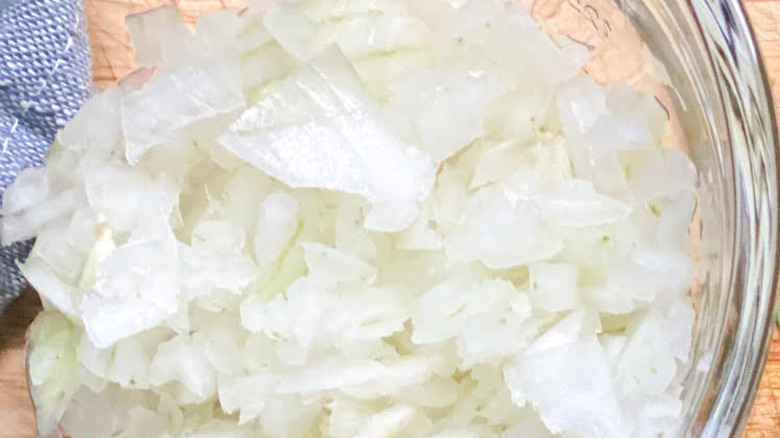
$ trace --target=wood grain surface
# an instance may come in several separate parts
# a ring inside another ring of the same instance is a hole
[[[39,309],[40,303],[32,290],[26,290],[21,297],[0,315],[0,438],[31,438],[35,436],[34,418],[29,398],[24,370],[23,346],[25,330]],[[86,0],[86,9],[93,50],[93,80],[99,88],[105,88],[133,69],[132,50],[123,19],[129,14],[143,11],[165,4],[166,0]],[[742,438],[780,438],[780,337],[776,332],[753,411]],[[752,23],[763,55],[773,93],[780,98],[780,0],[743,0]],[[179,0],[176,4],[187,22],[194,22],[201,13],[231,7],[241,7],[240,0]]]
[[[780,337],[776,331],[773,339],[771,348],[766,366],[752,412],[743,438],[780,438]],[[773,95],[775,96],[775,112],[780,115],[780,47],[780,0],[743,0],[763,57]]]

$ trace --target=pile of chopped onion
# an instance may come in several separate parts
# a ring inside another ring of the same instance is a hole
[[[192,33],[169,7],[129,19],[140,70],[117,86],[93,97],[59,134],[42,169],[27,169],[4,194],[0,234],[4,245],[36,236],[35,248],[21,268],[46,305],[31,329],[29,372],[42,437],[58,429],[73,438],[232,438],[381,437],[492,438],[653,438],[672,435],[682,420],[681,371],[689,356],[694,311],[687,293],[694,272],[687,231],[695,204],[696,170],[683,152],[660,146],[668,117],[656,101],[622,84],[599,85],[579,71],[590,53],[570,40],[545,34],[520,5],[503,1],[301,0],[275,3],[265,11],[224,12],[202,18]]]

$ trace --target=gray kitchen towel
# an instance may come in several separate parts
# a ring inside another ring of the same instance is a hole
[[[0,192],[4,191],[22,169],[32,166],[41,166],[44,162],[44,155],[54,139],[57,129],[75,114],[89,93],[91,85],[90,55],[82,0],[0,0]],[[0,310],[14,297],[25,283],[16,266],[16,260],[24,260],[31,247],[31,241],[0,247]]]

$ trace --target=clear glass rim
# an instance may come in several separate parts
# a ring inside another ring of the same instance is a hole
[[[778,153],[777,130],[773,101],[763,61],[752,29],[740,0],[686,0],[707,50],[716,81],[720,87],[733,152],[731,164],[734,172],[735,211],[730,291],[730,302],[736,313],[733,329],[726,332],[720,341],[721,357],[725,362],[718,378],[713,373],[708,380],[708,392],[716,395],[714,403],[698,413],[698,423],[703,425],[699,436],[708,438],[739,437],[750,415],[765,365],[775,320],[774,315],[777,280],[778,216]]]

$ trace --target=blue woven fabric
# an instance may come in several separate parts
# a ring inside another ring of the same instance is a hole
[[[23,168],[43,165],[45,152],[51,144],[58,128],[74,115],[89,93],[91,81],[89,49],[82,1],[75,0],[0,0],[0,191],[4,191]],[[32,245],[28,242],[0,248],[0,309],[13,297],[24,284],[16,266],[16,260],[24,260]]]

